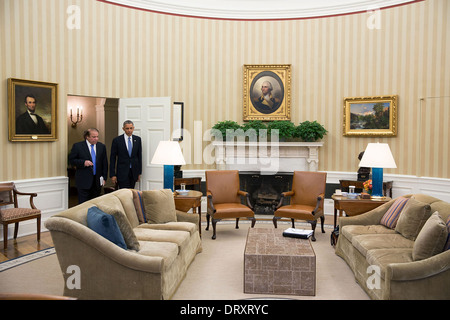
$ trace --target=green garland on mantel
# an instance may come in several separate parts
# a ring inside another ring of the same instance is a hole
[[[323,138],[328,132],[321,124],[316,121],[305,121],[296,125],[292,122],[288,120],[284,120],[272,121],[266,124],[266,123],[260,120],[255,120],[249,121],[242,125],[238,124],[236,121],[228,120],[224,120],[216,123],[212,128],[221,132],[223,138],[227,138],[227,131],[234,136],[243,135],[254,136],[260,136],[260,134],[266,134],[269,138],[272,130],[278,129],[280,139],[288,140],[290,139],[308,142],[313,142]],[[265,131],[259,131],[261,130],[267,130]]]

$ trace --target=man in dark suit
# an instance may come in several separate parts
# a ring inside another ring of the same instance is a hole
[[[69,160],[70,164],[76,167],[75,179],[78,192],[79,204],[99,196],[101,192],[101,188],[106,182],[108,170],[107,153],[106,146],[98,141],[98,130],[94,128],[84,131],[84,136],[85,140],[74,144],[69,155]]]
[[[25,112],[16,118],[16,134],[49,134],[49,131],[44,121],[40,116],[35,113],[36,109],[36,103],[37,103],[36,99],[33,95],[29,94],[25,97],[24,103],[27,109]]]
[[[110,163],[110,177],[115,185],[117,182],[119,188],[134,188],[137,181],[139,181],[142,171],[142,148],[141,139],[139,136],[133,135],[134,129],[133,121],[127,120],[123,124],[123,128],[124,134],[121,135],[113,139],[111,148]]]

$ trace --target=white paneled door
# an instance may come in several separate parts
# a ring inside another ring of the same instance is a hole
[[[143,170],[140,183],[135,186],[141,190],[148,190],[163,189],[163,165],[153,165],[150,163],[160,140],[169,140],[171,131],[171,97],[149,97],[147,98],[124,98],[119,100],[119,132],[122,132],[122,128],[124,120],[129,120],[133,121],[135,128],[134,134],[140,136],[142,140],[143,152]]]

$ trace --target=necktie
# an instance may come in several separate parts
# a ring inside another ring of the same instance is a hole
[[[93,173],[95,176],[96,172],[96,155],[95,153],[94,146],[95,145],[91,144],[91,154],[93,165]]]
[[[128,149],[129,157],[131,158],[132,149],[131,138],[130,136],[128,139]],[[130,163],[130,169],[132,166],[130,161]]]
[[[129,137],[128,140],[128,153],[131,158],[132,149],[131,138],[131,137]]]

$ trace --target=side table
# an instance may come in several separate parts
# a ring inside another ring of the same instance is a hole
[[[341,217],[343,210],[347,216],[353,216],[358,215],[371,210],[391,200],[391,197],[386,197],[370,199],[361,199],[359,196],[355,199],[351,199],[347,197],[333,194],[332,198],[334,201],[334,229],[337,225],[337,213],[339,210],[339,217]]]
[[[176,178],[174,179],[174,183],[175,189],[178,189],[179,185],[180,187],[183,182],[189,190],[193,186],[195,190],[200,191],[201,191],[201,177],[191,177],[189,178]]]
[[[189,190],[187,194],[183,195],[174,192],[174,197],[175,205],[176,209],[182,211],[186,212],[192,209],[194,214],[198,213],[199,217],[199,233],[201,237],[201,198],[204,194],[202,192],[193,190]]]

